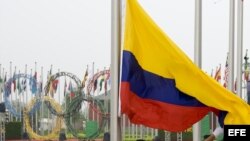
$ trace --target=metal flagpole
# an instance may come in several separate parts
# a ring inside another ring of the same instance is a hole
[[[0,85],[1,87],[0,87],[0,102],[2,102],[2,92],[1,89],[2,89],[2,87],[4,87],[4,84],[3,83],[4,80],[3,80],[4,78],[2,78],[1,68],[2,69],[1,64],[0,64],[0,79],[2,79],[2,82],[1,82],[2,84]],[[4,77],[4,76],[3,77]],[[2,85],[2,86],[1,85]]]
[[[120,54],[121,48],[120,50],[121,40],[121,23],[120,25],[121,17],[120,19],[121,15],[120,16],[121,10],[121,0],[111,0],[111,48],[111,74],[112,75],[111,80],[111,111],[110,120],[113,122],[110,122],[111,129],[110,133],[111,141],[121,141],[121,133],[120,120],[118,117],[118,111],[119,103],[118,105],[119,85],[119,76],[120,69],[119,71],[120,63]]]
[[[41,106],[42,104],[41,109],[41,119],[40,117],[41,125],[40,123],[41,130],[41,134],[44,135],[44,127],[43,129],[42,124],[45,124],[42,122],[44,118],[44,104],[43,100],[42,101],[42,102]],[[41,67],[41,80],[40,80],[43,85],[43,67]],[[41,87],[41,98],[43,99],[44,95],[43,94],[43,88]],[[41,85],[40,83],[40,87]]]
[[[17,85],[18,87],[17,88],[18,94],[16,95],[18,98],[18,103],[19,107],[18,105],[20,112],[20,116],[22,112],[22,110],[21,106],[22,108],[21,103],[21,95],[22,97],[20,89],[21,88],[20,79],[21,78],[18,78]],[[20,120],[21,123],[22,119],[21,121],[22,117],[20,117],[19,121]],[[18,72],[19,76],[20,74],[20,69]]]
[[[12,62],[10,60],[10,69],[9,78],[13,77],[12,76]],[[10,97],[11,101],[11,104],[13,104],[12,97],[12,83],[10,88],[11,92]],[[12,120],[12,114],[9,114],[9,118],[11,122]]]
[[[53,126],[49,124],[50,122],[51,120],[52,122],[52,114],[50,118],[50,111],[48,108],[48,117],[47,115],[48,119],[48,124],[47,122],[48,126],[48,131],[49,129],[48,133],[51,133],[52,127]],[[51,78],[52,73],[52,69],[53,65],[51,63],[51,67],[49,73],[49,79],[48,77],[49,80],[46,81],[50,81],[50,76]],[[49,92],[48,96],[49,94],[54,100],[54,94],[52,91],[53,95],[52,93],[53,97],[50,95],[50,92]],[[49,91],[50,89],[50,87],[52,86],[49,86]],[[53,82],[51,82],[51,85],[52,85]]]
[[[16,80],[14,80],[14,75],[16,75],[16,66],[14,68],[13,82],[14,82],[13,94],[15,95],[13,97],[11,97],[14,102],[13,104],[15,105],[16,108],[16,110],[19,108],[17,107],[17,100],[16,100],[17,98],[16,98],[16,91],[15,90],[16,90],[16,87],[17,85],[16,85]],[[17,121],[17,117],[15,117],[15,121]],[[13,99],[14,99],[14,100]],[[13,118],[13,117],[12,118]],[[13,119],[14,120],[14,119]]]
[[[228,60],[229,58],[228,65],[229,74],[228,77],[228,88],[230,91],[234,91],[234,43],[235,39],[234,35],[235,27],[235,0],[230,0],[229,22],[229,55]]]
[[[245,1],[241,0],[238,0],[238,1],[237,5],[238,3],[237,20],[237,83],[236,85],[238,97],[239,95],[242,99],[243,98],[242,91],[242,58],[243,60],[242,56],[243,40],[243,2]]]
[[[37,62],[35,62],[35,69],[34,73],[36,73],[35,76],[36,74],[36,79],[35,84],[36,82],[35,86],[36,84],[36,91],[34,97],[37,97],[38,92],[37,89]],[[35,116],[35,128],[37,134],[38,132],[38,120],[37,122],[38,118],[38,112],[36,109]],[[33,86],[32,85],[32,87],[33,87]]]
[[[33,130],[37,131],[34,129],[34,114],[31,115],[31,126]],[[32,90],[32,85],[31,82],[29,82],[29,88],[31,92],[30,93],[31,93],[31,96],[30,99],[33,99],[33,94],[31,90]],[[31,76],[30,77],[33,77],[33,69],[32,68],[30,73]],[[30,80],[31,81],[31,80]],[[30,85],[31,84],[31,85]]]
[[[59,86],[57,86],[58,92],[59,105],[61,105],[60,94],[61,94],[60,91],[60,80],[57,85]],[[60,73],[60,69],[58,69],[58,73]],[[60,131],[61,129],[61,123],[60,125]],[[59,80],[61,79],[59,78],[58,78]]]
[[[27,105],[28,101],[28,95],[27,88],[28,90],[27,86],[28,80],[27,82],[28,79],[23,80],[25,81],[24,88],[25,93],[24,91],[26,99],[25,101],[25,105]],[[27,64],[25,64],[25,75],[27,75]],[[25,132],[27,132],[26,126],[25,128]],[[24,113],[23,112],[23,114],[24,114]],[[24,119],[23,118],[23,120],[24,120]]]
[[[4,86],[4,85],[3,82],[4,81],[2,77],[1,70],[2,68],[0,63],[0,79],[2,79],[2,83],[1,81],[2,84],[1,83],[0,85],[0,102],[2,102],[2,90],[1,92],[2,87],[5,87]],[[3,77],[4,77],[4,76],[3,75]],[[3,85],[3,86],[2,86],[1,85]]]
[[[202,0],[195,0],[195,31],[194,50],[194,61],[197,66],[201,68],[202,66],[201,67],[202,61],[201,63],[202,54],[202,50],[201,52],[202,46],[202,41],[201,43],[202,35]],[[201,139],[201,124],[202,123],[198,122],[193,125],[193,141],[200,141]]]

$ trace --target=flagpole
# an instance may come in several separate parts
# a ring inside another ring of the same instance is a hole
[[[18,97],[18,106],[19,104],[18,108],[19,107],[17,111],[20,109],[20,116],[21,114],[22,108],[21,107],[21,103],[20,105],[21,101],[21,97],[20,86],[21,88],[20,82],[20,78],[18,78],[17,87],[18,94],[15,96]],[[18,74],[20,77],[20,71],[19,69]],[[22,121],[21,118],[23,117],[21,117],[19,118],[20,122]]]
[[[2,79],[2,82],[1,81],[0,83],[3,83],[1,84],[0,87],[1,85],[0,90],[0,102],[2,102],[2,86],[3,88],[4,86],[3,82],[4,81],[2,77],[1,68],[2,70],[1,63],[0,65],[0,79]],[[1,87],[2,84],[3,85],[3,87],[2,85]]]
[[[10,60],[10,74],[9,78],[13,77],[12,76],[12,62]],[[12,83],[10,89],[11,95],[10,93],[11,104],[13,104],[12,97]],[[12,123],[12,114],[9,114],[9,118]]]
[[[25,93],[24,91],[26,99],[25,101],[25,105],[27,105],[28,101],[28,97],[27,86],[27,81],[28,79],[23,80],[25,81],[24,87],[25,89],[24,88]],[[25,64],[25,75],[27,75],[27,64]],[[25,128],[25,132],[27,132],[26,126],[24,124]],[[24,112],[23,113],[24,115]]]
[[[14,72],[13,79],[14,85],[13,94],[16,94],[13,96],[14,102],[14,103],[16,106],[16,111],[18,109],[17,104],[17,99],[16,88],[17,84],[16,83],[16,79],[14,79],[14,77],[16,74],[16,65],[14,68]],[[15,117],[15,121],[17,121],[17,117]]]
[[[194,47],[195,45],[194,52],[194,62],[197,66],[201,68],[202,62],[201,60],[202,56],[202,50],[201,52],[202,46],[202,41],[201,43],[202,35],[202,0],[195,0],[195,32]],[[198,122],[193,125],[193,141],[200,141],[201,139],[201,124],[202,123]]]
[[[50,78],[52,74],[52,69],[53,65],[51,63],[51,67],[49,73],[49,80],[46,81],[50,81]],[[46,124],[49,124],[49,120],[53,118],[52,117],[52,115],[50,118],[50,112],[48,109],[48,117],[47,115],[48,119],[48,123]],[[52,127],[51,124],[48,128],[49,132],[48,130],[48,133],[51,133]],[[53,95],[52,93],[53,97],[52,97],[54,100],[54,94],[52,91]],[[51,84],[50,85],[52,85],[52,81]],[[51,128],[49,128],[50,126]],[[50,87],[51,87],[52,86],[50,86]],[[48,93],[48,95],[49,95],[49,94]],[[52,121],[53,120],[51,120],[51,121]]]
[[[241,0],[238,0],[238,1],[237,5],[238,4],[237,21],[237,82],[236,86],[237,90],[237,95],[241,97],[242,98],[243,98],[242,91],[242,56],[243,40],[243,2],[245,1]]]
[[[33,83],[33,80],[30,80],[31,82],[29,82],[29,87],[31,92],[29,93],[31,93],[31,97],[30,97],[32,101],[33,98],[32,87],[31,81]],[[31,127],[33,131],[34,129],[34,114],[32,114],[31,117]],[[30,78],[31,76],[34,80],[32,73],[33,73],[33,69],[31,67],[30,72]],[[30,84],[31,84],[31,85],[30,86]],[[35,129],[35,131],[36,131],[36,130]]]
[[[228,79],[228,88],[230,91],[234,91],[234,43],[235,39],[234,35],[235,27],[235,0],[230,0],[230,9],[229,14],[230,12],[229,19],[229,47],[228,68],[229,72]]]
[[[35,62],[35,71],[34,71],[34,75],[36,75],[35,77],[36,77],[35,79],[36,79],[36,81],[35,82],[36,84],[35,85],[36,85],[36,91],[34,97],[37,97],[37,93],[39,92],[37,91],[37,62]],[[37,128],[38,127],[38,121],[37,120],[38,120],[38,111],[36,110],[36,112],[35,112],[35,125],[37,126],[35,128],[36,133],[38,133],[38,128]],[[32,87],[33,87],[33,86]],[[33,89],[33,88],[32,88]]]
[[[120,16],[121,10],[121,0],[111,0],[111,48],[111,59],[112,57],[111,61],[111,70],[110,70],[112,75],[111,80],[111,107],[110,122],[111,129],[110,133],[111,141],[121,141],[121,136],[120,121],[118,117],[118,110],[119,104],[118,105],[119,86],[119,75],[120,69],[119,71],[120,63],[119,65],[120,59],[120,54],[121,48],[120,50],[121,40],[121,22],[120,24],[121,18],[120,19],[121,15]]]
[[[40,118],[42,123],[43,119],[44,119],[44,104],[43,100],[42,101],[42,102],[41,106],[42,104],[41,109],[41,118]],[[41,80],[40,80],[43,85],[43,67],[41,67]],[[44,95],[43,94],[43,89],[41,86],[41,98],[43,99]],[[44,135],[44,128],[41,128],[41,134]],[[43,122],[43,124],[44,124],[44,123]],[[41,126],[41,125],[40,124],[40,126]]]

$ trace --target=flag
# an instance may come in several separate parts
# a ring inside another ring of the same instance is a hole
[[[16,72],[14,70],[13,78],[13,82],[12,80],[13,86],[13,90],[15,93],[16,89],[16,82],[15,75],[16,77]]]
[[[40,75],[40,80],[38,84],[38,92],[40,95],[41,96],[43,89],[43,77],[44,76]]]
[[[246,53],[244,57],[245,62],[244,63],[244,79],[245,81],[249,81],[249,79],[250,69],[248,60],[249,58],[247,55],[247,51],[246,49]]]
[[[217,82],[220,82],[221,78],[221,64],[217,70],[216,68],[216,72],[214,78]]]
[[[17,87],[19,95],[22,91],[21,87],[20,78],[18,78],[17,83]]]
[[[228,56],[227,54],[226,65],[225,63],[224,77],[224,83],[223,85],[226,89],[228,85],[229,68],[228,63]]]
[[[66,79],[65,77],[64,90],[64,97],[66,95],[67,89],[67,84]]]
[[[102,86],[104,85],[102,85],[104,81],[104,72],[100,77],[99,86],[100,88],[100,92],[102,90]]]
[[[36,94],[37,90],[37,73],[36,70],[33,76],[33,80],[31,81],[30,82],[31,90],[32,94]]]
[[[109,81],[108,83],[109,80],[110,82],[110,70],[107,70],[107,73],[104,81],[104,85],[105,95],[107,95],[107,90]]]
[[[5,73],[4,82],[4,84],[7,80],[7,73]]]
[[[88,75],[88,66],[87,68],[84,75],[82,82],[82,88],[86,87],[85,86],[85,82],[87,81]]]
[[[52,85],[54,93],[56,93],[58,86],[59,80],[57,79],[55,80],[53,80]]]
[[[127,115],[132,123],[145,125],[154,128],[177,132],[187,129],[200,120],[209,112],[212,111],[219,115],[219,121],[221,125],[226,124],[250,124],[250,109],[248,104],[243,100],[225,88],[204,72],[191,61],[185,54],[152,20],[141,7],[136,0],[127,0],[124,40],[122,59],[122,66],[120,90],[121,106],[121,112]]]
[[[4,82],[3,84],[3,80],[0,75],[0,93],[3,92]]]
[[[73,86],[71,80],[69,83],[68,89],[70,93],[69,94],[70,97],[74,97],[75,95],[74,91],[73,90]]]
[[[36,70],[33,76],[33,78],[36,82],[37,80],[37,72]]]
[[[94,93],[97,88],[97,79],[94,80],[94,81],[93,91]]]
[[[55,92],[56,93],[59,81],[60,80],[56,79],[54,80],[50,83],[50,87],[49,92],[52,98],[53,97],[54,97]]]
[[[3,80],[0,75],[0,83],[3,83]]]
[[[26,91],[26,79],[22,80],[22,84],[21,82],[22,86],[22,91]]]

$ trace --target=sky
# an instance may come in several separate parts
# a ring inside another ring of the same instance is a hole
[[[37,62],[37,68],[38,72],[43,65],[45,74],[49,69],[52,63],[54,72],[61,71],[71,72],[81,79],[85,72],[86,66],[92,67],[93,61],[95,70],[101,70],[110,66],[111,60],[111,0],[11,0],[0,0],[0,61],[1,67],[10,70],[10,61],[12,61],[12,69],[16,66],[17,70],[24,72],[26,63],[28,66],[28,71],[35,68],[35,62]],[[146,11],[165,33],[193,60],[194,55],[194,28],[195,0],[138,0]],[[202,69],[210,74],[213,68],[214,72],[217,65],[222,64],[222,71],[226,61],[226,57],[229,46],[229,0],[203,0],[202,15]],[[250,7],[250,2],[245,0],[244,5],[243,49],[244,55],[246,50],[250,45],[250,40],[246,37],[250,37]]]

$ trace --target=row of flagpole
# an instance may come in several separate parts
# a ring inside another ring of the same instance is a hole
[[[10,94],[10,99],[11,103],[13,102],[13,98],[16,98],[16,101],[23,100],[22,103],[23,106],[21,107],[23,110],[24,102],[27,104],[28,102],[28,97],[32,98],[34,98],[34,94],[31,94],[31,96],[32,97],[28,96],[28,89],[26,88],[23,90],[25,91],[17,89],[17,91],[13,88],[14,89],[13,91],[11,90],[13,93],[14,94]],[[31,122],[32,122],[31,126],[32,129],[35,124],[34,132],[38,132],[38,111],[36,111],[34,117],[32,114],[31,118]],[[3,84],[8,81],[7,78],[7,71],[6,73],[3,67],[3,72],[4,82],[1,82],[1,93],[0,98],[1,96],[1,102],[3,102],[2,84]],[[9,73],[9,78],[12,78],[12,76],[16,75],[17,70],[15,65],[14,70],[14,72],[12,72],[12,62],[10,62],[10,69],[8,75]],[[19,79],[15,80],[12,80],[14,81],[10,83],[12,87],[12,83],[15,81],[14,87],[16,87],[16,85],[19,85]],[[40,81],[44,81],[43,80],[43,67],[41,67],[41,76]],[[14,116],[11,114],[9,114],[9,117],[10,121],[14,121]],[[43,111],[43,103],[42,101],[41,113],[42,117],[44,117],[43,114],[44,114]],[[34,73],[38,72],[37,71],[37,64],[35,61],[35,66]],[[27,74],[27,65],[25,65],[25,74]],[[52,64],[50,70],[48,74],[50,74],[51,76],[52,70]],[[20,108],[16,107],[18,114],[20,111],[20,114],[22,110],[19,111],[19,109]],[[50,119],[50,113],[48,110],[48,119]],[[2,73],[2,68],[2,64],[0,64],[1,73]],[[61,101],[60,98],[60,90],[59,93],[59,102]],[[31,68],[31,76],[33,76],[33,73]],[[38,92],[38,90],[35,92],[36,94],[41,92],[40,91]],[[15,117],[15,121],[18,121],[17,117],[16,119]],[[33,122],[35,119],[35,123],[33,126]],[[1,80],[2,78],[2,74],[0,76]],[[17,74],[20,74],[20,70],[18,71],[19,73]],[[18,84],[16,84],[16,81],[18,81]],[[42,135],[44,134],[42,130]],[[25,130],[25,127],[22,128]],[[34,76],[36,75],[38,74],[34,74]],[[44,95],[39,94],[42,96]],[[19,119],[20,121],[22,120],[20,119]],[[27,84],[26,82],[25,85]],[[12,95],[15,94],[14,96]],[[59,69],[58,71],[60,71]],[[44,82],[40,82],[42,83]],[[38,86],[38,83],[37,84]],[[20,94],[17,94],[18,93]]]
[[[238,96],[242,98],[242,87],[242,58],[243,38],[243,5],[244,1],[242,0],[237,0],[237,6],[238,4],[237,13],[237,64],[237,83],[236,87],[238,88],[237,91]],[[229,68],[229,77],[228,88],[230,91],[234,91],[234,47],[235,35],[234,37],[235,31],[235,0],[230,0],[229,21],[229,64],[228,62]],[[195,54],[195,58],[194,60],[198,67],[201,67],[201,53],[202,55],[201,49],[202,45],[201,41],[202,37],[202,0],[196,0],[195,3]],[[193,127],[193,140],[195,141],[199,141],[201,137],[201,130],[200,126],[202,126],[198,123],[196,123]]]
[[[111,82],[112,82],[111,89],[111,120],[114,122],[111,122],[111,141],[121,141],[119,122],[118,107],[119,107],[118,102],[118,94],[119,86],[118,88],[119,76],[119,72],[120,63],[119,65],[120,58],[121,36],[121,26],[120,22],[121,20],[120,16],[121,8],[121,0],[112,0],[111,23],[111,58],[113,58],[111,62],[111,73],[113,76]],[[234,88],[234,47],[234,43],[235,39],[234,35],[235,27],[235,0],[230,0],[229,13],[229,61],[228,65],[229,65],[228,89],[232,91]],[[195,54],[194,61],[198,67],[201,67],[202,58],[201,57],[202,51],[201,53],[202,41],[201,43],[202,37],[202,0],[196,0],[195,3],[195,45],[194,43],[195,49]],[[243,40],[242,36],[243,28],[243,0],[238,0],[237,31],[237,76],[241,76],[242,74],[242,44]],[[201,126],[199,122],[193,125],[193,141],[197,141],[201,140]],[[242,77],[237,77],[237,88],[241,88]],[[237,89],[237,94],[242,98],[241,90],[242,89]]]

